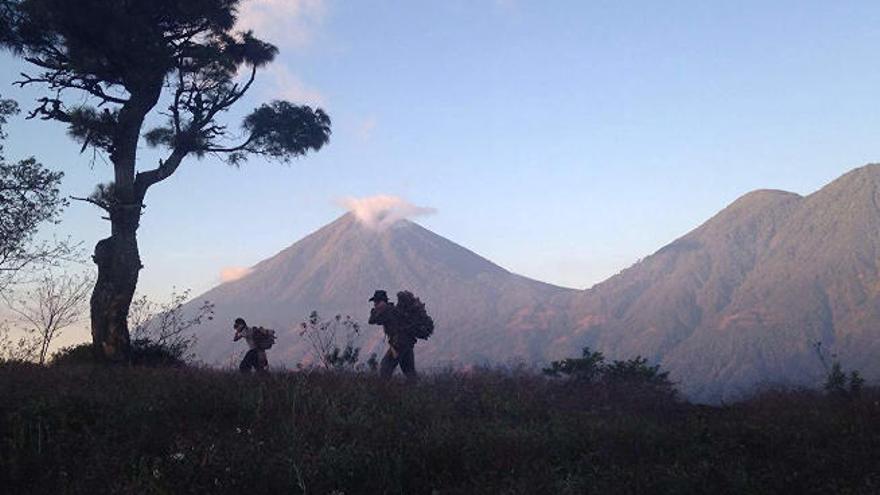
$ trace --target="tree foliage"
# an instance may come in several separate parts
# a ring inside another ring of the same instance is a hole
[[[7,99],[0,99],[0,293],[9,284],[12,276],[29,267],[43,263],[50,263],[71,254],[71,247],[65,243],[34,242],[34,237],[41,224],[56,222],[66,201],[60,194],[59,185],[64,173],[48,170],[32,157],[12,163],[6,161],[3,151],[3,142],[7,136],[3,128],[10,117],[18,113],[17,103]]]
[[[240,100],[252,85],[258,69],[273,61],[278,48],[255,37],[251,31],[234,32],[239,0],[160,0],[148,2],[108,0],[5,0],[0,11],[8,32],[0,42],[42,71],[36,75],[24,75],[19,85],[43,84],[55,95],[41,98],[30,116],[67,123],[69,134],[85,147],[94,147],[112,155],[120,153],[124,133],[139,132],[144,119],[129,123],[127,113],[156,102],[157,92],[165,89],[170,99],[164,112],[165,123],[144,133],[148,145],[168,148],[172,153],[156,168],[136,175],[141,196],[149,186],[171,175],[186,155],[200,156],[210,153],[222,154],[230,163],[238,164],[249,155],[261,155],[285,161],[325,145],[330,134],[330,119],[323,110],[281,101],[261,105],[244,119],[237,133],[217,118]],[[88,96],[91,102],[67,105],[63,97],[71,89]]]
[[[96,243],[93,259],[98,266],[98,276],[91,300],[91,324],[95,352],[115,362],[129,359],[130,337],[127,321],[141,266],[137,237],[147,189],[173,175],[186,157],[213,154],[236,166],[252,155],[283,162],[321,148],[330,140],[330,119],[322,109],[280,101],[259,106],[236,127],[222,118],[252,88],[257,72],[276,58],[277,48],[257,38],[252,32],[235,30],[240,0],[0,0],[0,45],[36,67],[36,73],[22,75],[19,86],[39,85],[46,91],[28,117],[65,123],[69,135],[83,147],[107,154],[113,167],[112,181],[98,185],[90,195],[80,198],[105,210],[112,225],[111,236]],[[137,163],[140,143],[161,148],[165,155],[153,168]],[[144,129],[147,122],[160,124],[152,129]]]

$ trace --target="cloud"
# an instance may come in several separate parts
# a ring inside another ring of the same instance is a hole
[[[238,23],[236,27],[241,30],[253,30],[258,38],[263,39],[278,45],[283,48],[301,48],[310,44],[326,15],[327,7],[325,0],[250,0],[243,3],[239,11]]]
[[[371,197],[357,198],[350,197],[339,200],[339,204],[349,210],[363,225],[376,230],[382,230],[402,220],[437,213],[434,208],[417,206],[398,196],[386,195],[376,195]]]
[[[322,93],[315,89],[307,86],[300,78],[284,66],[279,64],[274,64],[265,71],[268,80],[266,88],[272,99],[279,99],[289,101],[296,104],[307,104],[313,106],[324,106],[325,99]]]
[[[234,281],[242,278],[250,273],[251,269],[244,267],[226,267],[220,270],[220,278],[222,283]]]

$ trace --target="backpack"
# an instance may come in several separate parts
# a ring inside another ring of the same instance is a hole
[[[274,345],[276,338],[275,331],[271,329],[267,329],[262,327],[253,327],[253,339],[258,349],[263,350],[268,350]]]
[[[396,307],[402,317],[405,327],[410,335],[419,339],[427,339],[432,335],[434,328],[434,323],[432,318],[427,314],[424,303],[417,297],[409,291],[402,291],[397,293],[397,302]]]

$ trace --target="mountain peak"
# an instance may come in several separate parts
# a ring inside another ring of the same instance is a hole
[[[756,189],[741,196],[728,206],[746,206],[750,207],[755,206],[760,207],[775,204],[781,201],[788,201],[802,198],[802,196],[792,192],[775,189]]]
[[[340,201],[341,205],[347,208],[354,218],[364,226],[381,231],[393,226],[406,219],[418,216],[430,215],[436,212],[433,208],[418,206],[398,196],[382,195],[360,198],[347,198]]]
[[[225,323],[238,316],[278,331],[279,341],[273,354],[290,366],[305,357],[309,350],[308,343],[298,335],[298,325],[314,309],[324,316],[349,315],[362,323],[369,310],[367,299],[376,289],[386,289],[390,294],[410,289],[426,303],[437,327],[436,335],[419,352],[421,363],[435,363],[455,360],[464,363],[483,362],[490,357],[502,361],[507,354],[534,359],[542,354],[538,331],[554,327],[559,313],[546,302],[573,294],[574,290],[557,287],[516,275],[469,250],[401,216],[377,218],[373,224],[351,211],[256,265],[246,277],[220,285],[197,299],[215,303],[215,322],[204,325],[198,353],[209,363],[224,359],[229,349]],[[381,330],[364,327],[367,340],[360,343],[364,354],[381,350]],[[523,317],[519,312],[540,305],[543,309],[540,318]],[[519,332],[516,338],[505,332]]]
[[[876,181],[880,180],[880,164],[874,163],[870,163],[854,169],[844,174],[833,182],[852,180],[855,179],[863,180],[867,179]]]
[[[774,211],[787,208],[798,203],[803,197],[795,193],[773,189],[758,189],[742,195],[722,210],[706,223],[722,223],[729,222],[734,218],[744,219],[767,215]]]

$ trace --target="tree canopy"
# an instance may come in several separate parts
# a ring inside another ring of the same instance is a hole
[[[136,238],[148,188],[172,176],[187,156],[215,155],[236,166],[254,154],[282,162],[320,149],[330,140],[330,119],[322,109],[278,100],[259,106],[234,127],[220,119],[250,89],[260,68],[273,61],[279,50],[256,37],[253,32],[236,30],[239,0],[0,0],[0,45],[36,67],[37,73],[21,75],[19,86],[39,85],[46,90],[28,117],[62,122],[83,150],[90,148],[107,154],[113,167],[113,180],[98,185],[91,195],[83,199],[105,210],[112,226],[110,237],[98,241],[92,258],[98,266],[98,277],[91,300],[91,324],[95,352],[113,360],[127,360],[130,341],[127,318],[142,266]],[[153,168],[140,166],[137,159],[140,140],[165,151],[165,156]],[[158,105],[161,119],[147,118]],[[161,123],[152,129],[143,129],[147,121]]]
[[[41,97],[30,116],[67,123],[69,134],[83,146],[96,148],[123,162],[139,138],[144,115],[153,107],[163,89],[170,95],[170,103],[163,113],[167,122],[144,133],[148,145],[169,148],[170,154],[157,168],[137,173],[133,191],[141,200],[147,188],[171,175],[185,156],[213,153],[236,165],[251,155],[260,155],[284,161],[322,147],[330,136],[330,120],[324,110],[278,101],[260,106],[244,119],[237,133],[217,118],[243,97],[254,81],[257,70],[273,60],[278,48],[256,38],[251,31],[234,31],[239,0],[77,0],[0,0],[0,43],[42,71],[35,75],[23,75],[18,85],[44,84],[52,95]],[[91,102],[68,104],[63,97],[71,90],[88,95]],[[98,206],[109,207],[113,198],[97,197]]]
[[[29,266],[42,262],[52,261],[55,257],[70,252],[67,245],[34,243],[34,237],[41,223],[56,221],[65,202],[58,189],[63,173],[47,169],[32,157],[16,162],[7,162],[4,156],[3,141],[7,137],[3,128],[9,117],[18,113],[17,104],[12,100],[0,99],[0,291],[5,288],[12,275]]]

